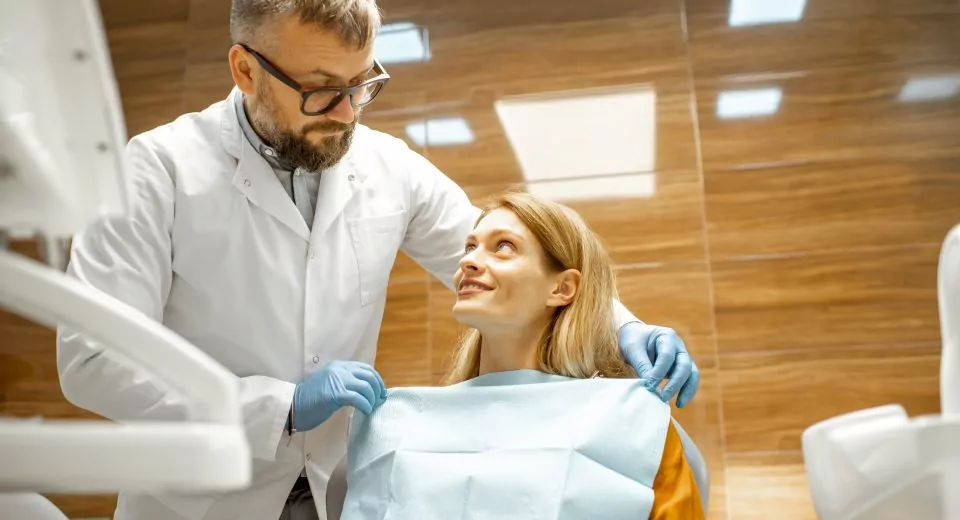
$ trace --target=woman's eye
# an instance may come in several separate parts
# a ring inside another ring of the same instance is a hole
[[[464,249],[464,253],[468,253],[475,249],[475,246],[471,244],[467,244]]]
[[[514,249],[513,244],[507,241],[502,241],[498,243],[497,250],[501,252],[508,251],[513,251]]]

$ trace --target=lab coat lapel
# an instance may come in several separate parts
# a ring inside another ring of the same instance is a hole
[[[336,219],[353,196],[361,179],[356,174],[356,168],[349,152],[346,157],[335,166],[322,173],[313,228],[313,232],[318,236],[324,233]]]
[[[307,242],[310,238],[310,231],[301,215],[269,164],[253,147],[242,134],[232,97],[240,92],[235,88],[224,107],[221,131],[221,137],[225,150],[238,159],[237,167],[232,178],[233,185],[238,189],[253,203],[285,225]]]
[[[232,183],[253,203],[288,227],[304,240],[309,241],[310,232],[302,216],[270,166],[245,140],[241,148],[241,156]]]

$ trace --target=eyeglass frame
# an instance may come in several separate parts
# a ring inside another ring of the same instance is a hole
[[[374,59],[374,72],[378,72],[376,76],[357,85],[344,87],[318,87],[308,89],[281,71],[266,58],[258,52],[243,43],[235,43],[253,56],[260,66],[269,74],[282,83],[299,93],[301,97],[300,106],[301,113],[308,116],[326,115],[347,98],[354,109],[360,108],[371,103],[387,84],[391,78],[378,60]],[[319,92],[335,92],[336,94],[329,104],[318,112],[309,112],[305,110],[305,104],[310,96]],[[381,83],[370,100],[362,105],[356,104],[353,96],[355,92],[367,86],[372,83]]]

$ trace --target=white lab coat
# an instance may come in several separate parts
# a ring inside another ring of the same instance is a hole
[[[75,238],[68,273],[161,321],[238,375],[244,422],[253,457],[253,482],[249,490],[216,495],[120,494],[116,519],[271,520],[278,518],[291,488],[305,465],[316,500],[322,505],[330,473],[344,455],[350,410],[344,408],[315,430],[288,437],[283,429],[296,385],[331,360],[355,360],[374,364],[389,275],[398,251],[402,249],[449,288],[468,233],[479,213],[461,189],[402,141],[359,125],[349,152],[339,165],[323,173],[312,232],[269,166],[242,135],[232,98],[131,139],[127,151],[135,183],[130,217],[103,220]],[[146,419],[183,420],[186,410],[184,401],[86,336],[62,326],[58,335],[58,365],[63,392],[70,402],[116,421]],[[620,323],[635,319],[618,304]]]

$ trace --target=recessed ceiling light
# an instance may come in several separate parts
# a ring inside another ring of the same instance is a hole
[[[807,0],[731,0],[728,23],[731,27],[794,22],[798,21],[802,18]]]
[[[460,117],[450,117],[448,118],[435,118],[412,123],[406,126],[406,132],[409,138],[418,146],[449,146],[469,144],[474,141],[475,137],[467,121]]]
[[[413,62],[421,62],[429,60],[431,56],[425,30],[409,22],[383,25],[374,42],[374,54],[381,64],[393,64]]]
[[[530,96],[498,100],[495,104],[495,109],[526,180],[535,181],[652,172],[655,168],[656,134],[656,92],[648,86],[632,86],[611,90]]]
[[[717,116],[721,119],[734,119],[756,117],[774,114],[778,111],[782,98],[782,90],[778,88],[764,88],[760,89],[721,91],[717,101]]]
[[[654,197],[656,190],[655,174],[651,172],[634,174],[549,181],[527,183],[526,188],[529,193],[556,201],[568,203],[579,201],[646,198]]]
[[[902,88],[897,98],[903,102],[916,102],[945,99],[955,96],[960,92],[960,74],[944,74],[910,78]]]

